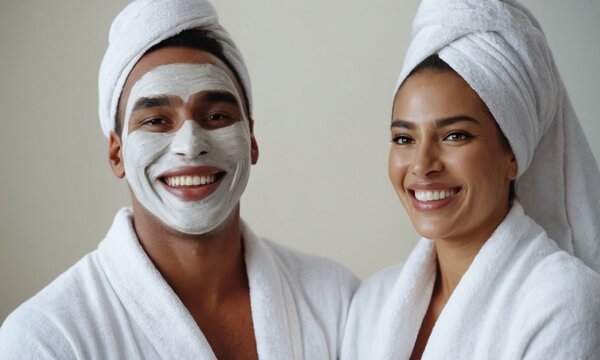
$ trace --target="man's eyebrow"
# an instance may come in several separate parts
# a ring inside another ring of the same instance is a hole
[[[474,123],[478,125],[482,125],[479,121],[469,116],[465,115],[459,115],[451,117],[439,119],[435,120],[436,127],[445,127],[454,124],[458,122],[462,122],[464,121]],[[391,127],[403,128],[411,130],[415,130],[415,124],[409,121],[398,119],[396,119],[391,122]]]
[[[167,106],[172,105],[171,98],[165,95],[158,95],[160,96],[147,97],[143,97],[137,100],[133,106],[132,113],[139,110],[148,108],[157,107]]]
[[[238,100],[236,98],[233,94],[227,91],[207,91],[200,94],[200,101],[205,101],[211,103],[225,102],[234,105],[239,106]]]

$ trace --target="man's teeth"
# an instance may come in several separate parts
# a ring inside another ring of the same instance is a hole
[[[166,183],[170,186],[174,187],[187,186],[193,186],[204,185],[209,184],[215,182],[215,175],[208,176],[170,176],[165,178]]]
[[[419,201],[425,201],[423,202],[441,200],[446,199],[451,197],[455,195],[455,191],[453,188],[452,190],[424,191],[415,191],[415,198]]]

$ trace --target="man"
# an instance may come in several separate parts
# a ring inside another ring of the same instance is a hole
[[[250,82],[242,57],[225,30],[218,24],[216,13],[207,0],[138,0],[130,4],[114,21],[99,77],[100,117],[103,130],[109,139],[109,161],[115,176],[126,179],[131,191],[132,208],[122,209],[98,249],[88,255],[9,316],[0,330],[0,358],[4,358],[195,359],[336,359],[349,303],[358,281],[348,270],[330,261],[298,253],[256,237],[239,216],[239,200],[248,180],[250,166],[258,160],[258,147],[252,130]]]

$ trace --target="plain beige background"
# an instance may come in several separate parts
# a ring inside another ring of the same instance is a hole
[[[415,0],[336,1],[330,0],[214,0],[223,24],[232,34],[246,58],[253,82],[255,129],[261,153],[242,201],[242,215],[258,233],[286,245],[339,260],[362,277],[387,266],[404,260],[417,238],[387,178],[388,125],[392,92],[408,41],[410,24],[419,2]],[[0,193],[0,320],[96,246],[108,229],[117,210],[130,202],[126,185],[111,174],[106,158],[107,143],[98,125],[96,78],[111,21],[127,0],[83,1],[77,0],[0,0],[0,102],[3,118],[0,134],[0,163],[2,171]],[[525,0],[544,27],[565,82],[597,159],[600,159],[600,123],[597,118],[600,89],[600,0]]]

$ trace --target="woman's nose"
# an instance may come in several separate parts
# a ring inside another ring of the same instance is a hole
[[[208,153],[209,149],[209,145],[205,138],[206,134],[204,134],[205,131],[193,120],[186,120],[182,125],[173,138],[171,145],[171,151],[184,158],[193,159],[197,157]]]
[[[422,143],[414,153],[414,156],[412,160],[412,173],[417,176],[422,178],[429,177],[436,173],[442,171],[443,167],[438,147],[430,143]]]

